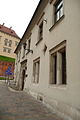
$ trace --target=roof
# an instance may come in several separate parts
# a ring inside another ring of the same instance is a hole
[[[24,37],[26,33],[28,34],[29,32],[30,34],[32,29],[36,23],[36,21],[38,18],[40,14],[43,10],[47,4],[49,0],[40,0],[36,9],[27,27],[21,39],[21,40],[18,45],[15,51],[13,52],[16,53]],[[42,5],[43,5],[43,6],[42,7]]]
[[[10,35],[13,36],[17,38],[19,38],[19,37],[13,29],[12,31],[12,29],[0,24],[0,31]]]

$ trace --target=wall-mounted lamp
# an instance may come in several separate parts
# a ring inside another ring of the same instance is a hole
[[[44,23],[45,21],[47,25],[47,19],[43,19]]]
[[[26,45],[28,44],[24,43],[23,42],[23,46],[25,50],[27,50],[27,51],[32,53],[33,55],[33,50],[30,49],[26,49]]]
[[[24,49],[27,50],[29,53],[30,51],[33,55],[33,50],[29,49]]]

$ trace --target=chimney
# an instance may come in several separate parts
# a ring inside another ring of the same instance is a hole
[[[12,26],[9,28],[12,29]]]
[[[5,23],[3,23],[2,25],[3,27]]]

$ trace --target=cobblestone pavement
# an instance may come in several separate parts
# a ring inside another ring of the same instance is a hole
[[[36,100],[31,96],[29,95],[25,92],[16,92],[16,91],[14,92],[8,89],[7,85],[5,83],[1,83],[0,81],[0,120],[60,120],[62,119],[55,117],[57,116],[49,111],[51,110],[49,110],[41,103]]]

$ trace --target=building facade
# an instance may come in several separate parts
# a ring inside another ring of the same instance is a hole
[[[79,13],[80,9],[80,1],[78,0],[45,0],[41,0],[23,36],[15,52],[17,54],[16,63],[15,75],[16,83],[19,88],[19,90],[25,90],[29,93],[31,94],[39,100],[42,101],[48,106],[55,112],[56,112],[64,118],[68,120],[80,120],[80,92],[79,94],[80,88],[80,79],[79,81],[80,75],[79,69],[80,63],[80,56],[79,52],[80,42],[79,37],[80,39],[80,17]]]
[[[14,54],[14,50],[15,50],[20,40],[19,36],[16,34],[14,30],[11,29],[13,28],[9,28],[5,26],[3,25],[5,24],[1,25],[0,26],[0,77],[4,77],[5,75],[5,73],[9,66],[10,68],[11,66],[11,72],[14,73],[14,68],[15,62],[16,54]]]

